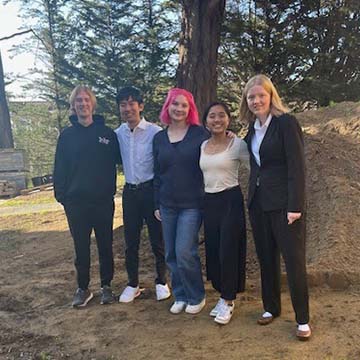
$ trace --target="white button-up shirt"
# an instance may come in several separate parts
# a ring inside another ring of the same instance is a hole
[[[261,166],[260,153],[259,154],[260,147],[270,123],[272,118],[272,114],[269,114],[264,125],[261,125],[260,121],[257,118],[254,124],[254,128],[255,132],[253,138],[252,137],[251,148],[252,152],[258,165]]]
[[[155,134],[163,129],[155,124],[148,122],[143,118],[137,126],[131,132],[131,130],[127,123],[123,123],[120,127],[115,130],[119,141],[123,167],[126,182],[132,184],[139,184],[153,179],[154,175],[153,165],[153,156],[152,145]]]

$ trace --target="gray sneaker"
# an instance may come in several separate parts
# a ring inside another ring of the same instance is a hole
[[[72,306],[75,307],[85,307],[89,301],[93,298],[93,293],[88,289],[84,290],[80,288],[78,288],[75,293],[74,298],[73,296]]]
[[[115,299],[114,295],[110,286],[106,285],[104,285],[101,289],[101,299],[100,303],[103,304],[110,304],[114,302],[115,300]]]

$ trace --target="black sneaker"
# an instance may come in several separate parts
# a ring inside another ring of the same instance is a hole
[[[89,301],[93,298],[93,293],[88,289],[84,290],[80,288],[78,288],[75,293],[72,304],[73,307],[85,307]]]
[[[101,289],[101,299],[100,303],[103,304],[110,304],[114,302],[115,300],[115,299],[114,295],[110,286],[106,285],[104,285]]]

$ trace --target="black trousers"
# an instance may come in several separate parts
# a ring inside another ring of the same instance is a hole
[[[279,316],[281,312],[281,302],[280,253],[281,253],[285,264],[289,289],[293,306],[298,324],[305,324],[309,322],[309,307],[305,252],[305,222],[304,215],[292,224],[288,226],[287,213],[287,209],[272,211],[263,211],[259,199],[259,194],[260,188],[258,188],[252,201],[249,212],[255,244],[261,270],[262,297],[264,310],[270,312],[275,316]]]
[[[113,226],[114,202],[112,198],[111,200],[97,204],[74,202],[68,202],[65,206],[65,210],[71,234],[74,240],[75,252],[75,265],[77,272],[77,278],[78,286],[83,289],[87,289],[90,281],[90,237],[93,229],[94,230],[98,249],[100,269],[101,286],[110,285],[113,278],[114,269],[113,252],[112,246],[113,240]]]
[[[139,282],[138,272],[139,260],[139,254],[140,234],[145,220],[148,230],[152,250],[155,257],[156,265],[156,270],[157,276],[155,280],[156,284],[166,284],[166,266],[164,256],[164,246],[161,228],[161,223],[154,217],[154,196],[152,184],[147,186],[134,189],[124,187],[122,204],[123,208],[123,215],[125,239],[126,244],[125,259],[128,276],[128,285],[134,287],[138,286]]]
[[[246,231],[244,207],[243,195],[239,186],[217,193],[206,193],[204,205],[204,227],[206,254],[206,259],[207,279],[212,281],[212,286],[220,293],[222,298],[226,300],[234,300],[238,292],[244,291],[245,285],[246,243]]]

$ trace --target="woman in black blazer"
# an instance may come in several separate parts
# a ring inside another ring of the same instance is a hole
[[[265,311],[258,320],[259,325],[266,325],[272,322],[274,318],[279,316],[281,312],[280,289],[280,253],[284,259],[291,298],[298,325],[296,335],[301,340],[307,340],[311,335],[309,320],[308,289],[306,275],[305,250],[305,177],[304,154],[302,131],[295,117],[288,114],[288,109],[282,102],[274,86],[269,78],[263,75],[257,75],[250,79],[244,89],[240,109],[241,117],[250,122],[249,131],[245,138],[249,148],[251,169],[249,183],[248,204],[250,220],[261,270],[262,298]]]

